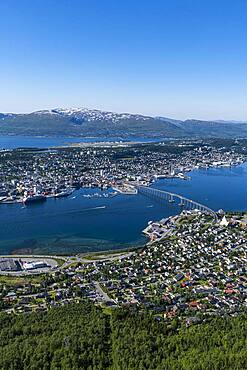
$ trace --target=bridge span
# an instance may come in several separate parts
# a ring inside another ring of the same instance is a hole
[[[151,187],[143,186],[138,186],[137,189],[139,193],[145,195],[150,196],[157,199],[169,201],[167,202],[172,203],[178,203],[178,205],[188,210],[198,210],[204,213],[210,214],[214,219],[216,222],[217,220],[217,215],[215,211],[208,207],[202,204],[185,197],[178,194],[172,193],[167,191],[156,189]]]

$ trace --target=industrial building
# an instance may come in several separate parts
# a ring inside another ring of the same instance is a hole
[[[19,271],[21,270],[21,266],[19,260],[15,260],[12,258],[1,258],[0,261],[0,271]]]

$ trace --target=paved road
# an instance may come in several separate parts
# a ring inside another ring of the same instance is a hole
[[[93,263],[103,261],[112,261],[126,258],[135,252],[126,252],[128,253],[107,255],[101,254],[103,255],[98,255],[98,258],[92,259],[83,258],[83,256],[75,255],[70,256],[46,255],[0,255],[0,258],[15,258],[22,259],[26,261],[39,260],[45,260],[50,267],[31,270],[25,271],[27,270],[15,271],[0,271],[0,274],[5,275],[21,276],[22,275],[31,275],[35,274],[48,273],[53,270],[53,271],[66,268],[74,263]],[[60,259],[63,260],[63,264],[59,267],[56,259]]]
[[[122,254],[104,255],[105,254],[99,255],[99,258],[93,259],[87,259],[82,257],[78,257],[79,260],[80,258],[80,261],[85,263],[85,262],[89,263],[90,262],[110,261],[118,260],[119,259],[123,259],[128,257],[132,255],[135,252],[129,252]]]
[[[114,303],[115,304],[117,303],[112,299],[109,297],[107,293],[103,291],[99,283],[100,282],[94,282],[95,289],[98,294],[102,297],[105,302],[109,301]]]

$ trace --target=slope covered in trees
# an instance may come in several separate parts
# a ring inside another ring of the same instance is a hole
[[[90,304],[85,303],[50,309],[49,313],[41,314],[35,313],[23,316],[13,316],[1,315],[0,322],[0,369],[20,369],[111,369],[196,369],[247,369],[246,350],[247,346],[246,339],[247,328],[245,315],[234,318],[221,318],[213,319],[207,323],[177,330],[177,323],[173,322],[168,326],[163,322],[159,322],[147,313],[132,313],[128,311],[116,310],[110,315],[105,314],[102,310]]]

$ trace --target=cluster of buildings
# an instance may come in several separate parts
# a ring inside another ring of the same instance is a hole
[[[55,260],[51,259],[42,260],[29,258],[29,257],[25,258],[7,257],[3,257],[1,258],[0,259],[0,274],[14,275],[19,276],[17,275],[22,275],[23,272],[28,272],[30,271],[40,273],[49,271],[49,268],[57,266]],[[52,266],[51,267],[50,262],[52,262]]]
[[[150,244],[141,251],[118,263],[103,264],[95,273],[98,279],[102,281],[110,295],[119,304],[147,307],[162,314],[165,318],[178,317],[232,314],[236,314],[247,308],[247,281],[246,268],[247,256],[246,221],[237,217],[231,217],[227,220],[224,216],[217,224],[212,223],[208,215],[184,211],[180,216],[176,216],[171,223],[171,233],[162,241]]]
[[[210,216],[191,211],[193,212],[184,212],[170,220],[171,232],[162,242],[156,242],[148,245],[142,250],[133,254],[124,260],[112,262],[100,262],[83,277],[86,279],[99,281],[112,299],[119,305],[145,307],[162,314],[165,318],[180,317],[201,317],[208,315],[236,314],[247,308],[247,288],[246,263],[247,259],[246,220],[231,216],[228,221],[224,216],[217,224],[212,223]]]
[[[218,222],[212,222],[212,217],[197,211],[183,211],[180,215],[170,218],[166,225],[171,231],[162,240],[149,243],[144,247],[126,255],[122,258],[88,260],[83,262],[78,257],[75,263],[66,264],[47,275],[38,283],[30,283],[23,286],[0,286],[0,295],[2,299],[2,309],[8,312],[15,310],[43,310],[55,305],[62,305],[86,299],[90,299],[96,304],[113,307],[122,306],[152,310],[158,318],[168,320],[176,317],[189,323],[197,322],[211,315],[235,315],[247,309],[247,276],[246,272],[247,252],[247,220],[244,215],[219,213]]]
[[[56,197],[69,196],[74,189],[82,187],[98,187],[102,189],[112,187],[124,193],[136,193],[133,186],[141,184],[148,185],[160,177],[177,177],[186,178],[184,173],[195,168],[215,166],[230,166],[238,164],[244,161],[246,157],[245,148],[236,151],[235,147],[216,146],[213,142],[203,143],[199,141],[175,141],[177,142],[101,146],[97,147],[91,146],[61,148],[44,150],[25,149],[0,151],[0,203],[7,203],[27,201],[42,201],[51,196]]]
[[[198,211],[184,211],[179,215],[151,223],[143,230],[150,239],[146,246],[131,253],[126,253],[124,258],[100,258],[85,260],[80,256],[74,256],[63,260],[61,267],[56,263],[56,259],[0,258],[0,272],[3,276],[12,272],[15,277],[22,274],[22,279],[8,280],[0,284],[0,311],[13,312],[44,311],[55,305],[62,305],[89,299],[96,304],[113,307],[122,306],[152,310],[158,318],[170,319],[175,317],[187,320],[188,324],[199,321],[208,315],[235,315],[247,308],[247,280],[246,273],[247,251],[247,221],[244,214],[229,214],[219,213],[217,222],[212,216]],[[177,141],[173,143],[158,143],[120,146],[72,147],[48,150],[13,150],[0,152],[0,203],[20,202],[31,197],[57,197],[69,195],[73,189],[83,187],[112,188],[120,192],[131,194],[135,193],[135,186],[141,184],[148,185],[160,177],[185,177],[184,173],[198,167],[227,166],[239,164],[246,159],[245,147],[237,151],[234,146],[226,147],[198,141]]]
[[[18,314],[18,313],[39,312],[46,311],[52,307],[62,305],[67,305],[71,303],[77,303],[83,300],[90,300],[96,304],[111,307],[117,307],[115,301],[106,294],[102,289],[99,283],[95,282],[85,282],[82,276],[83,271],[74,267],[68,267],[63,269],[52,271],[48,274],[39,276],[37,275],[28,277],[23,282],[23,277],[18,283],[17,279],[12,285],[9,280],[6,284],[0,283],[0,311]]]

